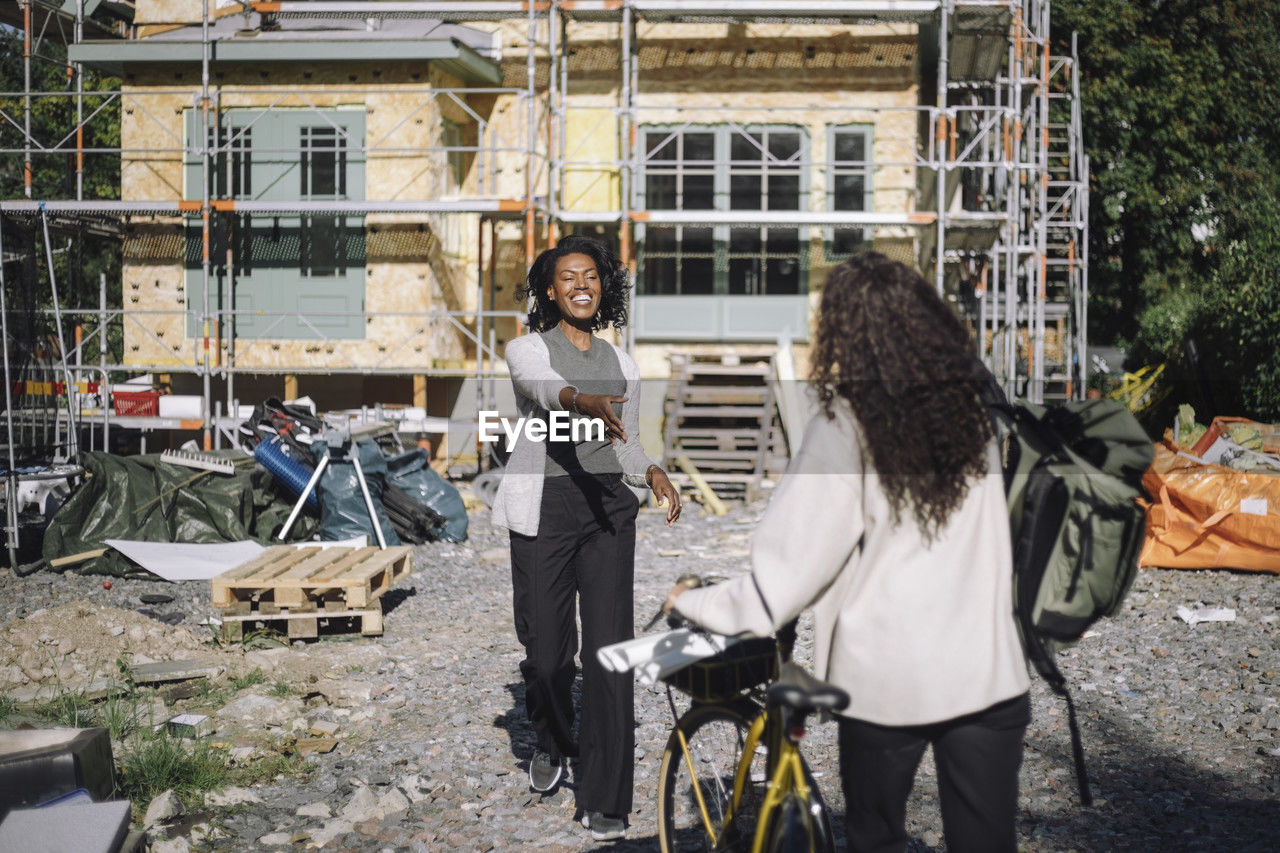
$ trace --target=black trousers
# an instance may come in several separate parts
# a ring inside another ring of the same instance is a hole
[[[1023,737],[1030,720],[1029,695],[1023,694],[978,712],[935,724],[904,727],[888,727],[848,718],[839,719],[840,769],[845,796],[848,849],[854,853],[898,853],[906,849],[905,810],[916,772],[926,746],[933,746],[946,845],[949,853],[1013,853],[1016,849],[1015,823],[1018,793],[1018,774],[1023,752]]]
[[[553,756],[580,756],[576,805],[582,810],[620,816],[631,812],[634,762],[634,718],[632,674],[606,672],[596,658],[598,648],[634,637],[633,595],[635,524],[639,503],[618,476],[550,477],[544,481],[538,536],[510,535],[515,629],[527,656],[520,666],[526,688],[526,710],[540,748]],[[582,634],[581,718],[577,743],[573,738],[574,710],[572,698],[578,637],[574,609],[577,598]]]

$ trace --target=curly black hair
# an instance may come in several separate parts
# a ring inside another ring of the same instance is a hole
[[[932,539],[967,495],[969,480],[987,472],[986,446],[994,433],[978,396],[970,334],[959,318],[917,271],[877,253],[867,252],[853,257],[831,270],[823,292],[812,356],[811,379],[828,418],[838,398],[848,403],[854,413],[897,522],[908,510],[927,539]]]
[[[601,300],[592,325],[592,332],[611,326],[620,329],[626,326],[628,318],[628,301],[629,279],[627,271],[618,258],[609,248],[594,240],[580,235],[568,235],[559,241],[557,245],[540,253],[531,265],[526,280],[515,292],[516,301],[525,302],[532,299],[527,322],[533,332],[543,332],[555,327],[561,320],[560,310],[546,292],[553,281],[558,260],[566,255],[581,254],[589,256],[595,262],[601,285]]]

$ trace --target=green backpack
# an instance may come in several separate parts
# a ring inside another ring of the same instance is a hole
[[[1074,706],[1055,653],[1079,639],[1097,619],[1116,613],[1135,576],[1145,532],[1145,512],[1134,500],[1142,494],[1141,478],[1154,457],[1153,444],[1131,413],[1118,402],[1104,399],[1075,402],[1049,408],[1023,403],[1008,403],[993,382],[983,395],[1001,447],[1013,545],[1015,614],[1028,659],[1056,693],[1065,697],[1080,796],[1086,806],[1092,803]]]

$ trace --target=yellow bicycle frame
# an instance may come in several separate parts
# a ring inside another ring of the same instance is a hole
[[[792,790],[806,803],[810,795],[802,766],[800,753],[796,745],[778,731],[775,724],[769,743],[769,754],[773,767],[758,818],[752,845],[752,853],[761,853],[765,843],[765,833],[772,812]],[[728,805],[724,822],[717,833],[709,813],[685,734],[677,727],[677,732],[704,826],[717,847],[722,842],[725,829],[731,824],[745,790],[755,752],[769,724],[770,712],[764,711],[756,717],[749,728],[735,774],[733,793]]]

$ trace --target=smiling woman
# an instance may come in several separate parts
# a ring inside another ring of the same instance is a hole
[[[634,714],[631,675],[604,672],[595,650],[634,636],[633,575],[637,499],[627,486],[647,486],[667,510],[668,525],[679,519],[681,499],[664,471],[646,456],[639,442],[639,368],[627,353],[592,332],[625,325],[628,281],[625,269],[607,248],[589,239],[571,235],[535,259],[519,297],[530,299],[529,326],[534,333],[509,342],[506,355],[522,422],[548,423],[565,416],[602,422],[605,430],[571,430],[566,441],[548,433],[543,441],[520,429],[493,507],[493,523],[510,531],[515,629],[527,656],[520,666],[526,688],[526,709],[537,743],[529,764],[530,786],[548,792],[560,783],[566,758],[580,757],[576,791],[578,809],[596,841],[623,837],[632,802],[634,737]],[[574,652],[578,647],[575,602],[582,627],[582,719],[574,738]]]

